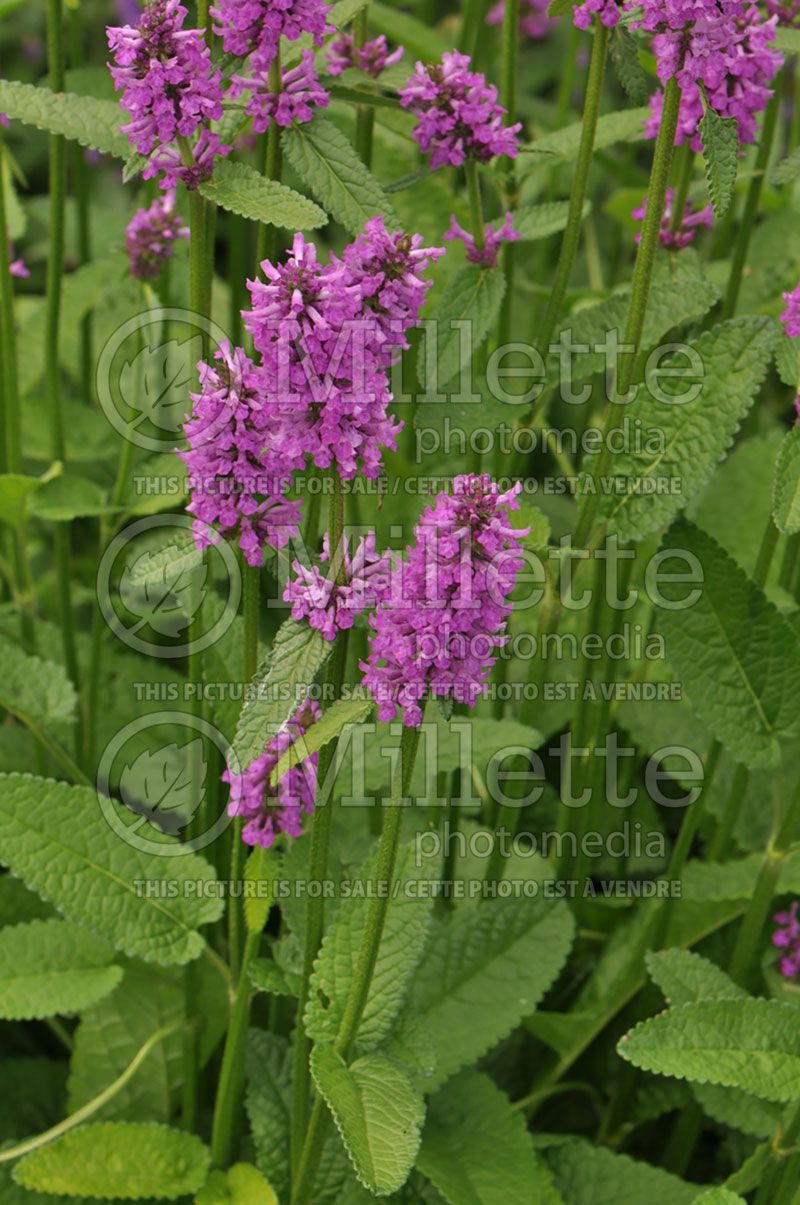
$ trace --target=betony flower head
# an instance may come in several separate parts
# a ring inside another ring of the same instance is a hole
[[[548,16],[549,0],[522,0],[519,11],[519,30],[521,34],[533,40],[543,40],[557,24],[556,20]],[[500,0],[490,10],[486,19],[489,25],[501,25],[503,21],[505,12],[505,5],[504,0]]]
[[[390,53],[386,37],[381,35],[358,46],[352,36],[341,33],[331,44],[327,51],[327,70],[330,75],[337,76],[349,68],[357,68],[374,79],[378,78],[385,69],[399,62],[404,54],[404,48],[400,46]]]
[[[459,166],[469,157],[485,164],[498,155],[516,156],[520,122],[510,126],[503,125],[504,110],[497,100],[497,89],[488,83],[483,75],[470,70],[470,57],[455,51],[444,53],[441,64],[429,65],[418,62],[410,80],[399,92],[400,104],[420,118],[412,135],[425,153],[430,152],[432,168],[448,165]]]
[[[210,10],[214,23],[214,32],[221,37],[225,52],[241,57],[252,53],[258,70],[268,71],[278,51],[281,37],[294,42],[304,33],[311,34],[315,45],[320,46],[325,36],[330,30],[326,19],[332,7],[318,0],[218,0]]]
[[[508,211],[502,224],[496,231],[490,223],[486,225],[484,233],[484,244],[482,248],[478,248],[473,236],[458,223],[454,215],[451,215],[450,227],[443,237],[449,241],[460,240],[465,244],[467,260],[490,268],[496,265],[500,246],[507,241],[517,241],[521,235],[513,229],[513,214]]]
[[[235,535],[249,565],[257,566],[263,562],[265,546],[281,547],[298,534],[299,504],[286,498],[289,469],[279,451],[281,418],[265,389],[262,375],[242,350],[222,343],[215,354],[215,365],[200,365],[200,393],[192,395],[193,411],[183,427],[190,449],[178,453],[186,465],[190,498],[186,511],[195,516],[194,533],[196,545],[202,548],[228,534]]]
[[[423,513],[415,530],[415,543],[393,567],[389,583],[370,622],[373,629],[368,657],[361,665],[365,683],[377,701],[380,720],[391,721],[399,708],[404,725],[415,727],[421,722],[424,700],[429,694],[473,706],[484,691],[496,650],[505,642],[505,625],[512,608],[508,599],[524,562],[518,538],[525,533],[510,526],[508,511],[518,506],[519,483],[503,494],[489,476],[471,474],[454,478],[452,494],[442,493]]]
[[[247,89],[251,94],[244,109],[253,119],[253,127],[256,132],[263,133],[274,120],[280,127],[287,127],[295,121],[304,122],[311,120],[314,108],[327,107],[330,97],[321,84],[314,65],[314,53],[309,50],[303,52],[300,62],[282,75],[280,92],[272,92],[269,68],[256,66],[251,75],[234,77],[234,92],[238,94]]]
[[[800,337],[800,283],[794,290],[781,294],[786,305],[781,317],[781,321],[785,326],[787,335],[792,338]]]
[[[621,15],[619,6],[615,0],[582,0],[582,3],[575,5],[573,15],[573,22],[576,27],[583,30],[589,29],[593,17],[597,16],[602,25],[608,28],[612,28],[618,24]]]
[[[774,915],[773,919],[778,927],[773,934],[772,942],[775,947],[782,951],[779,963],[780,972],[786,979],[795,979],[800,971],[800,919],[798,919],[798,901],[794,901],[788,911],[780,912]]]
[[[697,212],[690,201],[686,202],[680,225],[676,230],[672,231],[674,192],[674,188],[667,189],[666,200],[659,235],[660,246],[671,249],[682,249],[693,241],[698,227],[712,228],[713,223],[713,207],[709,204]],[[647,197],[645,197],[641,206],[633,210],[631,216],[638,221],[644,221],[647,204]],[[636,243],[641,242],[641,232],[636,233]]]
[[[162,197],[156,198],[149,207],[137,210],[126,229],[126,248],[132,274],[139,279],[154,279],[158,277],[164,264],[173,254],[176,241],[180,238],[189,238],[189,230],[175,210],[175,190],[170,190]]]
[[[270,777],[282,754],[301,737],[321,714],[318,704],[310,700],[303,703],[286,724],[269,743],[265,751],[242,772],[237,774],[226,769],[221,778],[230,785],[229,815],[243,818],[242,839],[251,846],[271,847],[281,833],[296,838],[302,834],[303,815],[313,812],[317,780],[317,753],[311,755],[287,771],[276,788],[270,785]]]
[[[388,583],[390,552],[378,553],[375,544],[375,532],[370,532],[358,542],[354,555],[350,554],[349,540],[345,538],[339,555],[343,561],[340,567],[332,566],[327,576],[318,566],[306,567],[295,559],[293,566],[295,577],[288,582],[283,596],[284,600],[292,604],[292,617],[299,621],[305,619],[329,641],[333,641],[340,631],[351,628],[358,614],[369,608],[374,608]],[[327,564],[330,559],[330,545],[327,533],[324,538],[321,561]]]

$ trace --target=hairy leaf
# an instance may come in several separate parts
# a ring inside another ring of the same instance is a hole
[[[738,124],[734,118],[721,118],[711,107],[707,107],[699,124],[698,131],[703,144],[703,154],[708,188],[715,215],[721,218],[729,208],[737,176],[739,152]]]
[[[113,991],[122,977],[122,968],[113,964],[114,951],[105,941],[74,925],[58,919],[47,919],[0,929],[0,1017],[6,1020],[25,1020],[77,1013]]]
[[[781,445],[775,467],[773,509],[774,522],[783,535],[793,535],[800,531],[800,427],[795,426],[785,435]]]
[[[126,135],[120,132],[120,125],[124,124],[125,116],[118,103],[69,93],[54,93],[48,89],[14,81],[0,80],[0,111],[26,124],[75,141],[85,146],[126,160],[130,154],[130,144]]]
[[[208,199],[223,208],[243,217],[292,230],[309,230],[325,225],[328,219],[324,211],[311,201],[287,186],[263,176],[248,164],[220,159],[216,164],[212,178],[199,186],[199,192]]]

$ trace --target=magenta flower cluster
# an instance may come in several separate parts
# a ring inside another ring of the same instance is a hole
[[[394,566],[387,588],[370,620],[373,629],[367,661],[361,663],[365,682],[378,704],[380,719],[390,722],[400,709],[404,725],[416,727],[421,723],[425,697],[440,697],[473,706],[482,694],[498,648],[504,643],[506,621],[511,609],[508,599],[524,562],[518,537],[527,533],[511,527],[508,512],[518,506],[519,483],[505,493],[486,475],[471,474],[454,478],[452,494],[442,493],[423,513],[415,530],[416,542]]]
[[[676,142],[688,141],[695,150],[703,149],[698,129],[704,111],[703,93],[711,107],[720,117],[736,119],[741,143],[752,142],[756,136],[758,115],[765,107],[772,93],[770,85],[782,62],[782,55],[771,44],[775,35],[776,17],[765,18],[755,4],[741,0],[644,0],[641,18],[632,24],[654,34],[651,46],[656,57],[658,76],[662,83],[675,76],[681,86],[682,97]],[[664,95],[658,91],[651,100],[651,117],[647,127],[648,136],[655,137],[660,123]]]
[[[684,248],[692,242],[699,227],[711,228],[713,224],[713,208],[710,204],[696,211],[690,200],[686,202],[680,224],[674,231],[672,227],[674,208],[674,188],[667,189],[665,206],[660,228],[659,239],[661,246],[674,250]],[[632,211],[631,216],[638,221],[644,221],[647,205],[647,197],[645,197],[641,206]],[[636,233],[636,243],[641,242],[641,232]]]
[[[455,51],[445,53],[441,64],[429,65],[417,62],[414,73],[408,82],[399,92],[400,104],[419,118],[413,136],[423,151],[430,154],[430,165],[435,168],[448,165],[459,166],[469,158],[485,163],[502,154],[516,157],[520,122],[506,127],[502,122],[506,112],[498,102],[496,88],[488,83],[483,75],[470,70],[470,57]]]
[[[573,22],[576,27],[583,30],[588,30],[595,15],[605,27],[611,28],[617,25],[621,15],[620,8],[616,0],[584,0],[574,6],[573,17]]]
[[[234,76],[234,92],[250,91],[244,110],[253,118],[253,129],[259,133],[264,132],[274,120],[281,127],[289,126],[293,121],[306,122],[312,118],[314,108],[328,107],[330,96],[321,84],[314,65],[313,51],[308,50],[303,52],[299,63],[283,74],[279,91],[274,90],[271,82],[269,69],[253,66],[250,76]]]
[[[381,35],[358,46],[351,35],[342,34],[332,42],[327,52],[327,70],[330,75],[337,76],[350,67],[360,70],[374,79],[378,78],[386,68],[396,64],[402,59],[404,52],[403,46],[398,46],[394,51],[389,52],[386,36]]]
[[[794,290],[782,294],[786,306],[781,316],[781,321],[785,326],[787,335],[792,338],[800,337],[800,283]]]
[[[178,238],[189,238],[189,230],[175,210],[175,192],[171,189],[162,197],[156,198],[149,207],[138,209],[126,228],[125,243],[132,274],[138,279],[149,280],[157,278],[166,262],[172,255]]]
[[[556,20],[548,16],[549,0],[522,0],[519,9],[519,23],[518,27],[521,34],[533,40],[542,40],[557,24]],[[500,0],[489,11],[486,19],[489,25],[501,25],[503,21],[505,12],[505,0]]]
[[[478,247],[473,236],[458,223],[454,215],[452,215],[449,229],[445,232],[444,237],[447,241],[459,240],[464,243],[468,261],[487,267],[496,266],[499,249],[504,242],[517,240],[521,237],[513,228],[513,214],[508,212],[501,226],[496,231],[490,223],[485,226],[483,247]]]
[[[230,787],[228,815],[243,818],[242,837],[248,845],[269,848],[281,833],[294,837],[302,835],[303,815],[313,811],[317,780],[317,754],[313,754],[286,772],[276,788],[270,785],[270,776],[284,752],[300,738],[322,713],[316,702],[309,700],[302,705],[269,744],[264,752],[241,773],[224,772],[222,778]]]
[[[774,946],[782,952],[779,961],[779,966],[781,973],[785,978],[794,979],[800,971],[800,919],[798,919],[798,901],[794,901],[788,911],[780,912],[774,915],[773,919],[778,927],[775,931],[772,938]]]
[[[326,640],[333,641],[339,632],[351,628],[357,615],[367,609],[374,608],[387,587],[390,552],[380,553],[376,550],[375,533],[371,532],[360,540],[354,554],[350,554],[349,540],[344,538],[339,556],[343,564],[330,566],[327,576],[318,566],[306,567],[295,559],[293,566],[295,577],[288,582],[283,597],[292,604],[292,617],[299,621],[307,619],[311,627],[319,631]],[[326,565],[330,559],[330,545],[327,533],[324,538],[321,560]]]

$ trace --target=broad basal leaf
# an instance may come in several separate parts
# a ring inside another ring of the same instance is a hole
[[[417,361],[417,376],[422,387],[432,393],[442,390],[468,366],[475,351],[483,344],[494,324],[505,293],[505,277],[499,268],[485,268],[469,263],[447,282],[435,314],[435,337],[422,340]],[[428,363],[429,354],[435,355],[435,363]]]
[[[317,1044],[312,1051],[311,1066],[315,1083],[331,1111],[359,1180],[372,1192],[382,1195],[396,1191],[405,1183],[417,1154],[425,1111],[423,1098],[414,1088],[406,1072],[396,1063],[380,1054],[370,1054],[356,1060],[348,1066],[331,1045]]]
[[[67,93],[55,94],[48,89],[14,81],[2,80],[0,84],[0,111],[24,123],[78,142],[82,145],[126,160],[130,153],[130,144],[126,135],[120,132],[125,116],[118,103]]]
[[[785,435],[779,451],[775,468],[773,508],[774,523],[784,535],[792,535],[800,531],[800,427],[795,426]]]
[[[114,951],[105,941],[74,925],[58,919],[48,919],[0,929],[0,1018],[7,1020],[27,1020],[77,1013],[112,992],[122,977],[122,969],[113,963]]]
[[[546,1148],[546,1157],[563,1200],[571,1205],[649,1205],[689,1205],[700,1190],[699,1186],[687,1183],[657,1167],[581,1140],[569,1140]]]
[[[736,563],[718,544],[694,525],[684,521],[674,524],[665,538],[665,547],[680,553],[673,563],[668,557],[662,564],[666,573],[678,563],[685,573],[687,553],[702,568],[703,582],[699,597],[692,606],[659,611],[658,626],[665,637],[669,661],[695,712],[737,759],[752,769],[775,764],[780,757],[779,740],[797,732],[800,722],[794,693],[800,672],[800,644],[792,627]],[[666,600],[686,599],[686,584],[664,583],[663,595]]]
[[[722,118],[712,108],[707,107],[697,129],[703,144],[703,152],[708,188],[715,215],[720,218],[727,212],[733,193],[738,168],[739,150],[738,123],[734,118]]]
[[[156,1124],[118,1122],[88,1124],[75,1129],[23,1158],[14,1169],[14,1180],[25,1188],[47,1192],[112,1199],[133,1199],[152,1197],[173,1199],[196,1191],[205,1180],[210,1158],[208,1150],[200,1139],[192,1134]]]
[[[316,116],[313,121],[301,125],[296,124],[286,129],[282,138],[283,149],[289,162],[317,199],[352,235],[360,233],[368,219],[379,214],[385,216],[387,227],[393,230],[399,229],[398,219],[382,187],[365,166],[348,140],[330,120]]]
[[[800,1028],[797,1024],[797,1009],[792,1005],[764,999],[724,1000],[720,999],[687,1004],[667,1011],[640,1024],[623,1037],[617,1048],[623,1058],[646,1070],[699,1083],[711,1083],[741,1089],[765,1100],[779,1103],[800,1100]]]
[[[249,219],[293,230],[310,230],[326,224],[328,218],[324,211],[308,199],[287,186],[263,176],[248,164],[218,159],[212,178],[198,187],[201,194],[221,207]]]
[[[211,883],[215,877],[210,865],[194,853],[167,859],[138,850],[121,839],[104,818],[95,790],[22,774],[4,774],[0,776],[0,858],[27,886],[55,905],[66,918],[87,927],[130,956],[167,965],[184,963],[200,955],[204,942],[196,927],[220,918],[224,902],[209,892],[184,890],[183,884]],[[147,890],[149,883],[161,884],[167,877],[178,887],[174,896]]]

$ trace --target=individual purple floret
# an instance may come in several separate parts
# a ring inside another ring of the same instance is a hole
[[[192,190],[212,175],[214,164],[217,158],[227,156],[233,148],[228,144],[223,145],[215,132],[202,128],[192,149],[193,158],[191,162],[185,162],[178,147],[173,144],[162,147],[153,154],[143,170],[142,175],[146,179],[161,177],[159,186],[163,189],[174,188],[179,181],[183,182],[188,189]]]
[[[21,256],[16,258],[13,246],[9,243],[9,256],[10,260],[9,267],[9,273],[12,277],[21,278],[26,278],[30,276],[30,272]]]
[[[584,0],[579,4],[575,5],[573,13],[573,23],[578,29],[586,30],[590,28],[593,16],[597,16],[604,27],[611,28],[617,25],[621,15],[619,6],[615,0]]]
[[[497,89],[488,83],[483,75],[469,70],[471,58],[455,51],[445,53],[441,64],[429,65],[417,62],[414,73],[408,82],[399,92],[400,104],[419,117],[413,136],[424,152],[430,152],[432,167],[461,165],[468,157],[486,163],[498,155],[505,154],[513,158],[517,153],[517,137],[522,123],[506,126],[502,123],[505,111],[497,101]]]
[[[292,42],[305,33],[311,34],[316,46],[321,45],[325,35],[331,30],[326,21],[331,7],[318,0],[219,0],[210,10],[214,23],[214,32],[221,37],[224,51],[240,57],[253,53],[258,70],[268,70],[278,52],[281,36]]]
[[[234,87],[237,94],[246,89],[252,94],[245,107],[246,112],[253,117],[253,127],[256,132],[264,132],[274,120],[281,127],[290,126],[294,121],[305,122],[311,120],[314,108],[325,107],[329,104],[330,96],[321,84],[314,65],[314,53],[309,50],[303,52],[300,62],[282,75],[281,90],[277,93],[271,90],[269,68],[256,68],[250,76],[235,76]]]
[[[296,577],[289,580],[283,595],[284,600],[292,604],[292,617],[298,621],[307,619],[311,627],[319,631],[326,640],[333,641],[339,632],[352,627],[356,616],[367,608],[374,608],[387,586],[390,552],[378,553],[375,544],[375,532],[370,532],[360,540],[351,558],[348,538],[343,541],[343,565],[338,573],[336,565],[330,569],[341,582],[323,573],[318,566],[308,568],[295,559],[293,567]],[[325,534],[321,559],[324,564],[329,561],[329,536]]]
[[[776,913],[772,919],[779,926],[775,931],[772,939],[775,946],[783,952],[779,962],[780,971],[785,978],[794,979],[800,971],[800,921],[798,917],[798,901],[794,901],[788,911]]]
[[[525,533],[509,524],[509,509],[516,509],[520,483],[503,493],[487,474],[455,477],[452,494],[440,493],[433,506],[424,511],[415,530],[416,543],[406,550],[406,558],[395,563],[386,591],[370,621],[373,631],[367,660],[361,663],[365,682],[378,704],[380,720],[391,721],[400,709],[404,725],[415,727],[421,722],[425,697],[431,695],[474,706],[485,687],[496,649],[504,643],[506,620],[512,609],[508,599],[524,562],[518,538]]]
[[[520,33],[533,40],[542,40],[557,24],[557,20],[548,16],[549,0],[522,0],[520,5],[519,26]],[[500,0],[490,10],[486,19],[489,25],[501,25],[504,19],[505,7],[504,0]]]
[[[139,279],[154,279],[158,277],[164,265],[174,252],[175,244],[178,238],[189,238],[189,230],[175,210],[175,190],[169,190],[165,195],[154,200],[149,207],[137,210],[126,229],[126,247],[132,274]]]
[[[342,33],[331,44],[327,51],[327,70],[330,75],[337,76],[349,68],[356,68],[373,78],[378,78],[385,69],[399,62],[404,54],[404,48],[400,46],[390,53],[386,37],[382,35],[366,42],[361,46],[357,46],[353,37]]]
[[[492,267],[496,265],[500,246],[507,241],[516,241],[521,237],[513,228],[513,214],[508,211],[502,225],[496,231],[490,223],[486,225],[484,232],[484,244],[482,248],[477,247],[474,237],[457,222],[455,215],[451,215],[450,229],[443,235],[447,241],[460,240],[465,244],[468,261],[487,267]]]
[[[793,291],[782,294],[786,307],[781,316],[781,321],[785,326],[787,335],[793,338],[800,337],[800,283]]]
[[[659,234],[660,246],[671,249],[682,249],[693,241],[698,227],[712,228],[713,223],[713,208],[710,204],[696,212],[690,200],[686,202],[680,225],[677,230],[672,231],[674,189],[667,189],[666,201]],[[632,211],[631,216],[638,221],[644,221],[647,204],[646,196],[640,206]],[[636,233],[636,243],[641,242],[641,232]]]
[[[193,411],[183,427],[190,449],[178,453],[186,465],[190,499],[186,511],[195,516],[194,533],[197,546],[203,548],[225,534],[235,535],[249,565],[257,566],[263,562],[265,544],[280,548],[297,535],[300,518],[299,504],[285,497],[290,469],[279,450],[281,416],[264,391],[262,375],[242,350],[223,343],[215,354],[215,365],[200,364],[200,393],[192,395]]]
[[[263,754],[238,775],[226,769],[222,776],[223,781],[230,784],[229,815],[243,818],[242,838],[248,845],[269,848],[282,833],[295,838],[302,834],[303,815],[313,812],[317,781],[317,753],[312,754],[286,772],[276,788],[270,785],[270,776],[284,752],[301,737],[322,713],[316,702],[310,700],[303,703],[277,735],[271,740]]]

